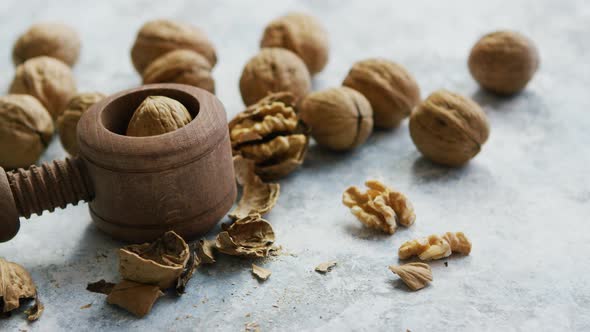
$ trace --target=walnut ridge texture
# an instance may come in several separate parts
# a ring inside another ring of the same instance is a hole
[[[139,137],[161,135],[178,129],[186,125],[192,121],[192,117],[184,105],[174,99],[162,96],[149,96],[142,102],[134,113],[129,123],[126,135]]]

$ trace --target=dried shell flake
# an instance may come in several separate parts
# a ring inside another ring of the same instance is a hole
[[[273,249],[272,245],[275,240],[275,235],[271,225],[257,214],[253,214],[245,218],[237,220],[225,230],[219,233],[216,240],[216,246],[219,251],[229,255],[242,256],[253,258],[258,257],[266,257]]]
[[[263,268],[254,264],[252,264],[252,273],[259,279],[263,281],[267,280],[270,276],[271,275],[271,271]]]
[[[400,259],[406,259],[416,255],[422,260],[434,260],[450,256],[454,252],[468,255],[471,250],[471,243],[467,237],[461,232],[451,233],[453,232],[448,232],[440,236],[438,235],[431,235],[424,238],[411,240],[404,243],[399,247],[398,255]]]
[[[207,240],[200,240],[196,247],[196,254],[199,264],[211,264],[216,262],[213,251],[215,247],[215,241]]]
[[[143,317],[150,312],[153,305],[158,298],[164,295],[156,285],[148,285],[126,280],[124,280],[117,284],[107,298],[107,303],[117,305],[139,317]]]
[[[399,266],[390,266],[389,269],[394,273],[398,275],[407,286],[411,289],[415,291],[424,288],[427,284],[433,280],[432,272],[430,267],[428,264],[422,263],[416,262],[418,263],[410,263]]]
[[[325,262],[318,265],[315,269],[316,272],[325,273],[330,272],[334,266],[335,267],[337,264],[337,262],[335,261],[328,261],[330,262]]]

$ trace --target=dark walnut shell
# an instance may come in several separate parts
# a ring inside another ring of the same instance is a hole
[[[479,153],[483,145],[488,138],[490,129],[486,115],[477,103],[466,97],[443,90],[439,90],[433,93],[417,107],[410,117],[410,132],[413,142],[421,153],[427,158],[437,163],[454,167],[463,165]]]
[[[261,48],[270,47],[276,47],[288,49],[298,55],[305,63],[311,75],[321,72],[327,63],[329,55],[329,44],[327,32],[316,18],[310,15],[299,13],[289,13],[270,22],[264,31],[260,44]]]
[[[243,69],[239,83],[240,90],[243,101],[247,105],[252,105],[268,95],[269,93],[282,92],[290,92],[294,97],[296,101],[306,95],[311,90],[311,80],[310,75],[303,61],[295,54],[289,50],[278,48],[264,48],[255,56],[250,59]]]
[[[287,176],[302,164],[306,154],[309,141],[306,127],[298,119],[294,105],[294,97],[288,93],[278,93],[269,95],[237,115],[229,123],[230,138],[234,155],[240,155],[255,162],[255,171],[264,181],[275,180]]]
[[[79,56],[81,45],[80,38],[77,32],[71,27],[67,25],[59,23],[39,23],[32,26],[18,38],[14,46],[12,55],[14,64],[18,65],[31,58],[42,56],[47,56],[58,59],[71,66],[75,64]]]
[[[366,97],[371,104],[373,111],[374,126],[378,128],[383,128],[388,129],[397,127],[403,119],[409,116],[412,110],[420,101],[420,90],[416,81],[408,71],[398,64],[388,60],[382,59],[368,59],[355,63],[344,80],[343,85],[358,91]]]
[[[301,118],[306,125],[310,128],[311,135],[319,145],[334,150],[342,151],[352,149],[364,143],[371,134],[373,127],[373,113],[369,101],[360,93],[348,87],[338,87],[312,93],[303,99],[300,105]]]
[[[56,123],[61,143],[64,148],[70,155],[74,156],[78,155],[79,150],[77,140],[77,125],[83,113],[96,103],[105,98],[105,95],[95,92],[88,93],[80,93],[74,96],[68,103],[63,113],[61,114]]]
[[[498,94],[508,95],[516,93],[522,90],[533,77],[539,66],[539,56],[537,48],[532,41],[520,33],[512,31],[498,31],[483,36],[473,47],[470,54],[468,62],[469,69],[474,79],[485,89]]]

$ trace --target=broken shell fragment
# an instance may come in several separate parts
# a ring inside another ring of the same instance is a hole
[[[150,312],[153,305],[158,298],[164,295],[157,285],[148,285],[127,280],[123,280],[115,286],[107,298],[107,303],[117,305],[126,310],[139,317],[143,317]]]
[[[196,247],[196,253],[197,259],[199,264],[211,264],[216,262],[214,255],[214,250],[216,243],[215,241],[207,240],[200,240]]]
[[[275,240],[275,235],[271,225],[257,214],[252,214],[244,218],[240,219],[236,221],[225,230],[219,233],[216,240],[216,246],[219,251],[228,255],[241,256],[252,258],[261,257],[267,257],[272,250],[274,250],[273,244]]]
[[[19,308],[21,299],[28,299],[35,298],[37,294],[36,287],[28,271],[19,264],[7,261],[3,258],[0,258],[0,306],[1,312],[6,313]]]
[[[270,276],[271,275],[271,271],[263,268],[254,264],[252,264],[252,272],[259,280],[263,281],[267,280]]]
[[[333,267],[334,267],[338,264],[337,263],[336,261],[330,261],[319,264],[320,265],[316,266],[315,271],[321,273],[326,273],[331,271]]]

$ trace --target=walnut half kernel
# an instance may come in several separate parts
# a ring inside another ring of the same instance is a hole
[[[398,255],[400,259],[407,259],[413,256],[418,256],[419,259],[424,261],[433,260],[444,258],[449,256],[453,253],[461,253],[467,255],[470,253],[472,245],[468,238],[461,232],[448,232],[442,235],[431,235],[424,238],[411,240],[404,243],[399,247]]]
[[[407,227],[411,226],[415,220],[415,215],[413,206],[404,194],[393,190],[387,187],[378,181],[374,180],[369,180],[364,184],[369,188],[364,193],[358,188],[354,186],[350,187],[344,192],[342,200],[344,205],[350,208],[352,213],[367,227],[377,229],[389,234],[394,234],[397,228],[397,224]]]
[[[402,280],[411,290],[415,291],[424,288],[429,282],[433,281],[433,277],[431,269],[429,265],[424,263],[417,262],[415,263],[410,263],[398,266],[389,266],[389,269],[394,273],[398,275]]]

